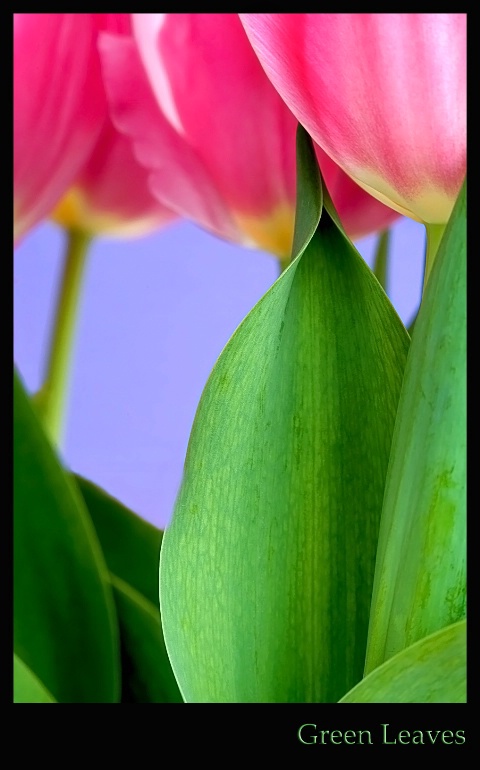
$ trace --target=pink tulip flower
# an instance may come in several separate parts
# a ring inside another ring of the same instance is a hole
[[[96,142],[106,114],[106,104],[101,78],[99,57],[95,47],[97,32],[94,16],[90,14],[21,14],[14,14],[14,237],[16,241],[49,213],[71,183]]]
[[[148,171],[136,161],[130,141],[116,130],[110,120],[107,120],[92,153],[69,189],[51,214],[52,219],[66,228],[74,228],[92,236],[134,237],[143,235],[177,218],[176,214],[165,207],[151,193],[148,183]]]
[[[115,125],[132,139],[137,159],[151,171],[151,189],[159,200],[173,210],[220,236],[239,243],[262,249],[285,259],[289,258],[293,234],[295,199],[295,138],[297,122],[264,73],[236,14],[133,14],[133,37],[104,34],[100,41],[107,92]],[[335,204],[349,234],[356,237],[387,226],[397,215],[364,192],[319,150],[320,163]]]
[[[398,211],[427,224],[442,224],[448,220],[466,172],[466,14],[317,14],[240,14],[242,23],[265,71],[288,106],[323,150],[366,190]]]
[[[114,127],[110,117],[106,115],[99,137],[69,190],[54,210],[52,218],[65,227],[73,227],[90,235],[104,235],[124,237],[143,235],[176,218],[175,214],[160,203],[152,194],[148,182],[149,172],[136,160],[130,141]],[[94,14],[98,32],[105,31],[127,34],[131,33],[131,14]]]

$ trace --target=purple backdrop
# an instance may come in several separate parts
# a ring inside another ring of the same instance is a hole
[[[69,468],[91,479],[148,520],[163,528],[169,520],[180,481],[189,434],[201,392],[219,353],[239,323],[278,276],[277,260],[270,255],[231,245],[184,221],[136,241],[99,239],[92,245],[82,294],[71,379],[63,457]],[[40,388],[64,246],[64,233],[52,223],[44,223],[31,232],[16,250],[14,266],[14,358],[28,389],[32,392]],[[403,321],[408,324],[420,302],[425,232],[422,225],[402,217],[393,227],[389,287],[389,295]],[[355,245],[371,266],[377,236],[369,236]]]

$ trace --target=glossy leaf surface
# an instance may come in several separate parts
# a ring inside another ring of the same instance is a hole
[[[409,338],[380,285],[338,225],[330,204],[322,210],[321,182],[311,145],[301,129],[298,144],[299,172],[294,260],[241,324],[220,356],[203,393],[189,444],[184,478],[172,521],[164,536],[160,564],[161,606],[166,644],[179,684],[186,702],[335,702],[362,677],[377,538],[388,457]]]
[[[420,639],[465,617],[466,575],[466,197],[464,185],[442,241],[424,295],[416,322],[406,368],[388,473],[376,571],[366,668],[367,673],[396,653]]]
[[[14,375],[14,650],[59,702],[115,702],[119,696],[119,647],[115,608],[107,570],[96,534],[77,489],[63,468],[46,437],[18,376]]]
[[[339,701],[342,703],[466,703],[466,621],[461,621],[420,640],[402,651],[374,670],[354,688]]]

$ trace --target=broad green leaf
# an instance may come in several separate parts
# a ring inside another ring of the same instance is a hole
[[[78,490],[62,467],[43,431],[16,372],[14,378],[14,650],[59,702],[116,702],[119,696],[119,644],[115,608],[107,570],[96,534]]]
[[[113,575],[111,576],[120,621],[122,656],[122,702],[164,703],[169,702],[183,702],[166,651],[160,619],[159,610],[141,594],[125,582]]]
[[[311,143],[300,129],[298,153],[299,172],[295,248],[296,257],[236,331],[220,357],[208,381],[197,412],[187,454],[184,477],[171,524],[165,532],[160,558],[160,595],[165,641],[180,688],[186,702],[335,702],[362,677],[377,538],[388,457],[409,338],[380,285],[322,203],[319,173]]]
[[[158,568],[160,548],[163,532],[134,513],[93,483],[79,476],[73,476],[87,505],[99,538],[111,576],[119,621],[122,659],[122,702],[183,702],[166,651],[159,610]]]
[[[366,664],[366,673],[415,641],[465,617],[466,564],[466,200],[464,187],[455,207],[430,275],[416,322],[406,368],[387,479],[376,570]]]
[[[14,653],[14,668],[13,672],[14,680],[14,703],[52,703],[56,702],[52,695],[48,691],[43,684],[25,663]]]
[[[159,607],[158,568],[160,549],[163,532],[153,525],[143,519],[89,480],[76,475],[74,477],[86,504],[96,530],[109,570],[138,591],[155,606]]]
[[[342,703],[466,703],[466,621],[464,620],[446,627],[406,648],[375,669],[338,702]]]

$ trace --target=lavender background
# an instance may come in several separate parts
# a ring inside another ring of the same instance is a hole
[[[243,318],[278,276],[277,260],[271,255],[238,247],[213,236],[189,222],[181,221],[136,241],[100,238],[93,243],[87,266],[80,310],[72,369],[65,436],[61,454],[67,466],[98,484],[140,515],[162,528],[169,522],[179,485],[189,434],[201,392],[219,353]],[[64,248],[64,232],[55,225],[47,222],[32,230],[16,250],[14,260],[14,358],[29,392],[35,392],[41,384]],[[388,293],[402,320],[408,325],[420,302],[425,236],[424,226],[403,217],[393,227]],[[355,245],[371,266],[377,238],[371,235]]]

